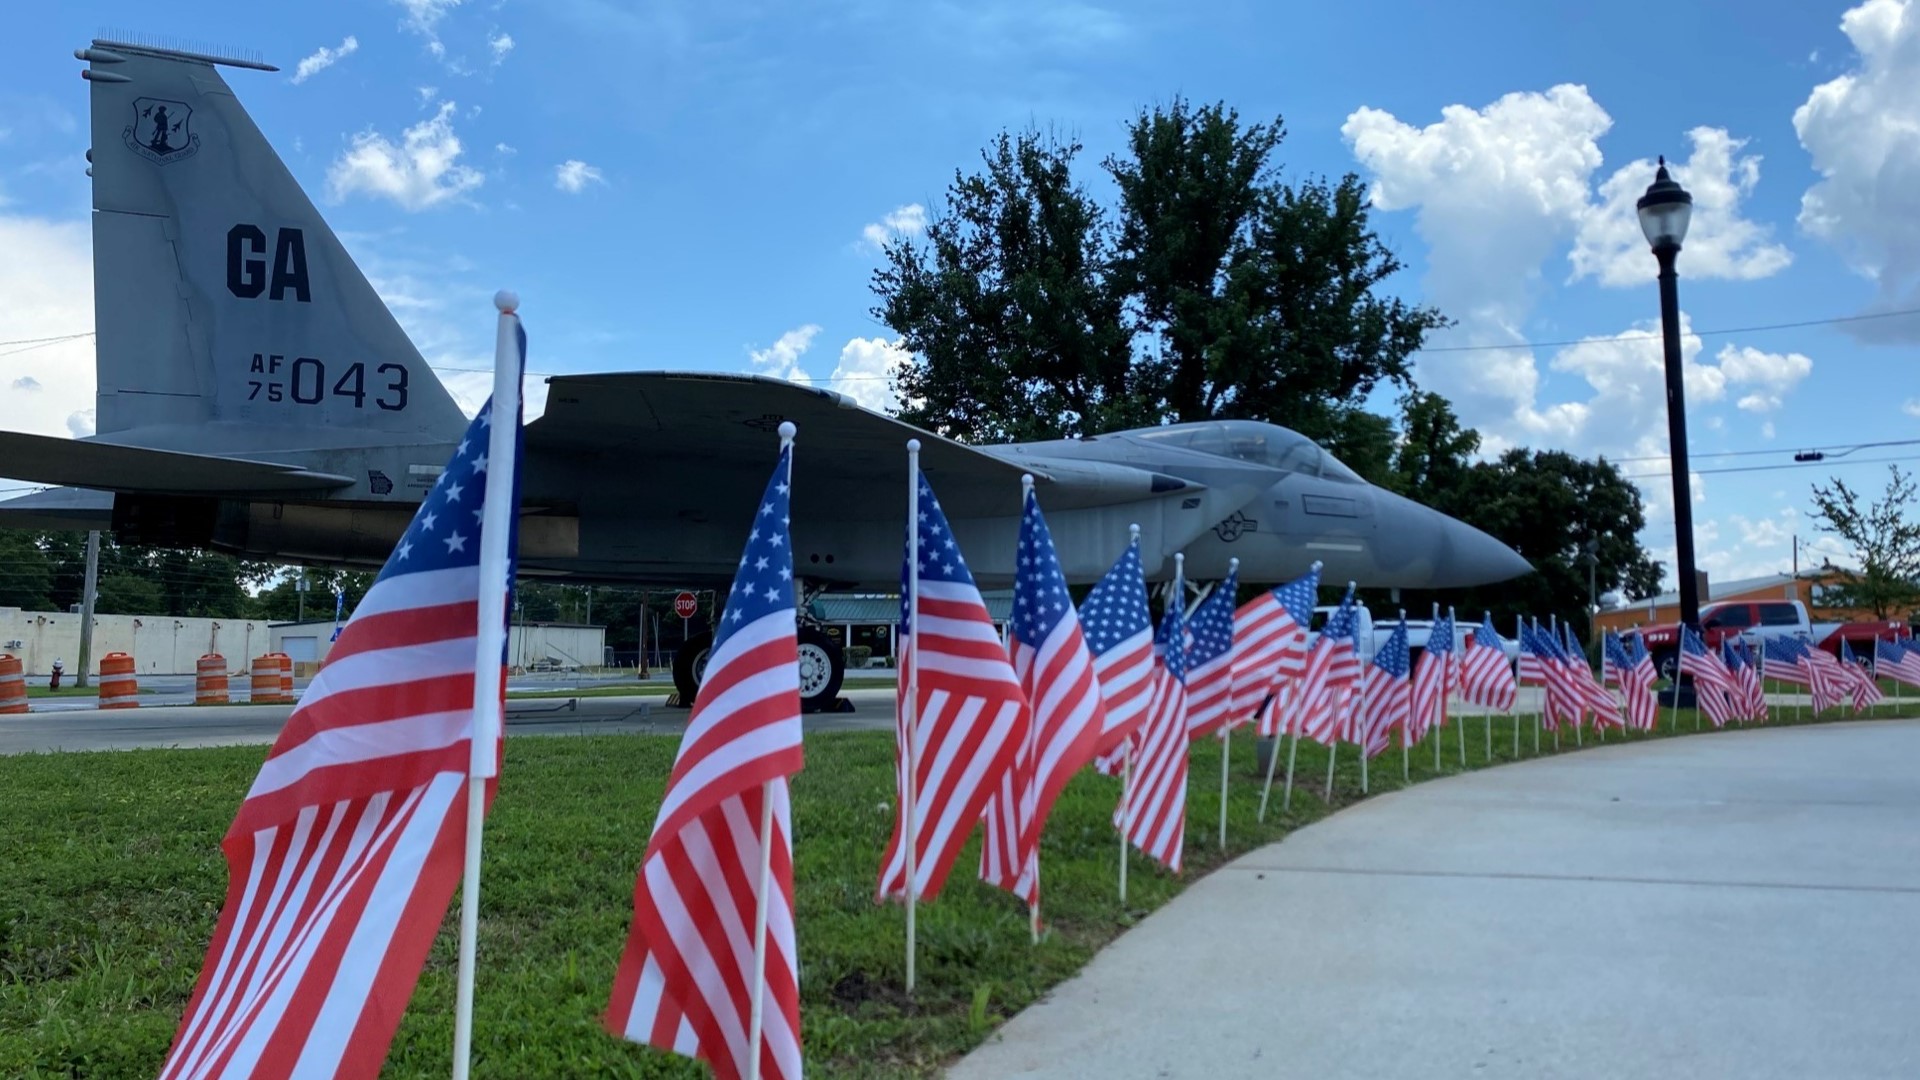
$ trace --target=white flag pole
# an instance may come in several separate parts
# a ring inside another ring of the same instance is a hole
[[[522,371],[516,294],[503,289],[494,297],[498,312],[493,393],[489,416],[485,494],[477,571],[479,579],[465,846],[459,930],[455,1029],[452,1075],[455,1080],[466,1080],[470,1067],[478,908],[486,781],[498,773],[497,746],[502,730],[503,663],[506,650],[506,595],[511,558],[511,526],[518,509],[513,500]]]
[[[1281,689],[1277,687],[1263,703],[1267,711],[1263,714],[1258,709],[1253,720],[1257,731],[1262,715],[1267,716],[1274,729],[1273,743],[1268,755],[1268,764],[1265,774],[1257,820],[1264,823],[1272,785],[1276,770],[1281,743],[1285,741],[1286,733],[1281,716]]]
[[[1329,760],[1325,796],[1325,802],[1331,803],[1334,782],[1341,723],[1339,718],[1335,718],[1330,726]],[[1351,600],[1356,583],[1350,580],[1342,607]],[[1358,626],[1357,621],[1351,629],[1355,636],[1356,654],[1358,642],[1357,638]],[[1350,706],[1353,697],[1349,695],[1346,699]],[[1361,673],[1364,677],[1364,661]],[[1329,616],[1329,625],[1333,617]],[[1326,633],[1323,627],[1322,634]]]
[[[1291,795],[1294,785],[1298,746],[1301,736],[1301,717],[1298,709],[1291,709],[1277,722],[1282,726],[1276,729],[1284,736],[1291,730],[1291,735],[1289,739],[1288,762],[1283,795],[1283,812],[1290,811]],[[1287,705],[1293,705],[1293,692],[1291,687],[1286,691]],[[1281,699],[1277,695],[1272,706],[1278,709],[1281,705]]]
[[[1229,748],[1233,719],[1230,713],[1224,719],[1221,730],[1221,770],[1219,832],[1219,847],[1224,850],[1227,843],[1227,817],[1229,774]],[[1230,577],[1236,575],[1240,561],[1237,557],[1230,559]],[[1228,697],[1230,703],[1232,687],[1229,677]],[[1230,644],[1228,663],[1231,671],[1231,648]],[[1229,597],[1230,601],[1238,599]]]
[[[1037,815],[1037,793],[1034,789],[1037,782],[1037,772],[1039,763],[1037,741],[1037,725],[1029,712],[1026,736],[1026,751],[1029,764],[1036,774],[1030,778],[1020,804],[1014,808],[1015,821],[1023,832],[1026,823],[1023,817]],[[1037,897],[1039,869],[1038,836],[1031,856],[1028,865],[1033,876],[1033,899],[1028,902],[1031,943],[1037,945],[1041,937],[1040,915]],[[1035,483],[1033,475],[1028,472],[1021,477],[1022,494],[1021,499],[1023,516]],[[1008,637],[1011,642],[1012,620],[1008,621]],[[1028,811],[1028,805],[1033,805],[1033,811]]]
[[[1122,747],[1121,778],[1121,802],[1120,811],[1118,889],[1120,902],[1124,905],[1127,897],[1128,853],[1128,834],[1130,827],[1129,786],[1130,782],[1131,742]]]
[[[906,892],[906,950],[905,989],[910,994],[916,984],[917,833],[916,829],[919,666],[918,662],[919,610],[919,532],[920,440],[911,438],[907,443],[908,457],[908,512],[906,525],[908,538],[908,620],[910,631],[905,677],[908,681],[905,714],[902,718],[905,770],[905,799],[904,820]]]
[[[753,943],[754,952],[748,1048],[749,1056],[749,1080],[759,1080],[761,1069],[766,963],[766,935],[771,885],[771,848],[773,841],[773,784],[769,781],[761,785],[762,807],[758,829],[759,857]],[[797,428],[790,420],[779,424],[780,446],[783,451],[791,447]]]
[[[1354,713],[1352,727],[1360,759],[1360,776],[1362,795],[1369,794],[1369,759],[1370,725],[1372,721],[1368,714],[1370,671],[1373,666],[1369,659],[1361,664],[1359,703]]]
[[[762,809],[759,825],[760,860],[758,869],[755,918],[753,932],[754,954],[748,1049],[750,1055],[748,1080],[759,1080],[761,1069],[761,1051],[764,1009],[766,956],[766,938],[771,880],[771,846],[773,842],[773,794],[771,781],[761,784]],[[783,447],[790,442],[790,437],[784,433],[793,426],[790,421],[782,424]]]
[[[1129,854],[1128,846],[1131,823],[1129,797],[1131,756],[1133,741],[1131,734],[1122,746],[1119,849],[1118,889],[1120,902],[1124,905],[1127,897],[1127,881]],[[1131,524],[1130,529],[1130,547],[1138,544],[1141,528],[1138,524]]]

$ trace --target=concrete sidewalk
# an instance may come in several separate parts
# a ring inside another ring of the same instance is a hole
[[[1021,1076],[1192,1078],[1606,1077],[1885,1078],[1920,1076],[1920,932],[1920,720],[1739,731],[1603,748],[1439,780],[1359,804],[1212,874],[1101,953],[1082,974],[1018,1017],[949,1073],[958,1080]]]

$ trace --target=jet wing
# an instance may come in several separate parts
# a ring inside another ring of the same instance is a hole
[[[71,439],[12,432],[0,432],[0,476],[39,484],[60,485],[133,493],[202,495],[207,494],[324,491],[350,486],[354,481],[348,477],[315,472],[292,465],[136,447],[83,439]]]
[[[107,529],[111,524],[114,495],[110,492],[68,487],[33,492],[0,502],[0,527],[50,532]]]
[[[1021,463],[953,441],[868,409],[836,392],[756,375],[708,373],[634,372],[551,377],[545,414],[526,429],[526,450],[571,459],[581,480],[605,485],[609,477],[631,477],[648,499],[678,510],[703,501],[719,506],[757,498],[776,453],[778,424],[790,420],[797,426],[795,484],[817,492],[805,505],[826,506],[840,520],[898,520],[904,505],[907,439],[921,440],[921,463],[949,516],[1005,516],[1019,513],[1021,476],[1032,473],[1047,508],[1107,505],[1205,490],[1205,486],[1132,467],[1093,462]]]

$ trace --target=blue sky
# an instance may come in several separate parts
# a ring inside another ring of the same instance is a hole
[[[1292,177],[1357,171],[1375,186],[1378,229],[1409,266],[1394,287],[1460,320],[1436,347],[1589,340],[1580,346],[1428,354],[1421,382],[1448,394],[1491,446],[1536,445],[1636,458],[1665,452],[1652,262],[1631,213],[1659,152],[1678,162],[1700,206],[1680,267],[1687,324],[1702,332],[1920,307],[1920,11],[1920,0],[1819,3],[1619,3],[1580,13],[1561,5],[1371,1],[1342,4],[1017,2],[616,3],[611,0],[378,0],[290,5],[182,0],[158,22],[153,6],[115,0],[16,12],[0,93],[0,243],[20,255],[0,280],[17,302],[0,341],[89,331],[85,90],[71,51],[108,27],[256,50],[282,71],[226,76],[427,355],[470,407],[487,360],[492,290],[520,291],[540,372],[668,368],[772,371],[874,398],[898,352],[870,311],[871,234],[915,226],[996,131],[1037,122],[1078,134],[1091,164],[1117,148],[1127,117],[1173,95],[1231,102],[1249,119],[1285,118],[1281,163]],[[1695,470],[1789,462],[1794,448],[1920,437],[1919,316],[1688,339]],[[1700,475],[1695,487],[1702,564],[1720,579],[1786,568],[1817,470]],[[0,424],[31,430],[85,433],[92,394],[90,341],[0,355]],[[1658,461],[1627,465],[1648,480],[1648,545],[1664,558],[1672,547],[1670,490]],[[1868,464],[1839,474],[1877,490],[1885,466]]]

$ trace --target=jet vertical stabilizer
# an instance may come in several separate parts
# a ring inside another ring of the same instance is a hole
[[[466,419],[222,78],[215,64],[262,65],[105,41],[77,52],[91,85],[93,218],[98,379],[96,425],[101,441],[205,454],[251,456],[268,449],[319,449],[456,442]]]

